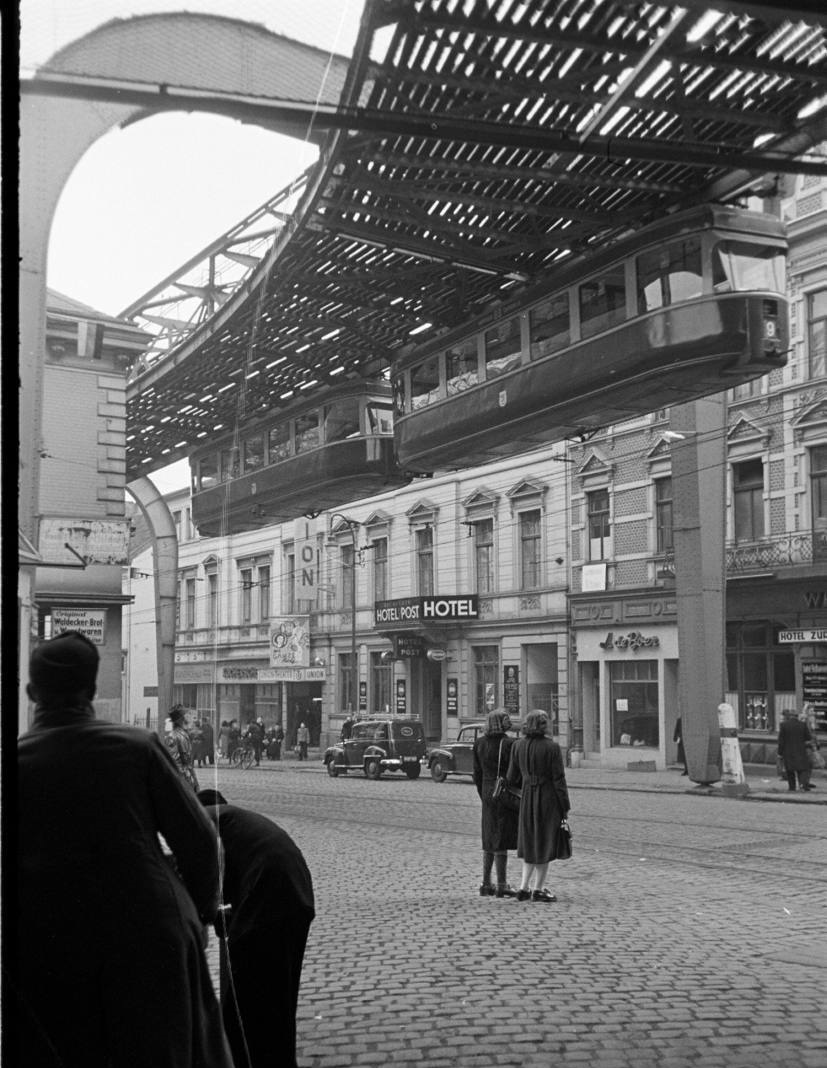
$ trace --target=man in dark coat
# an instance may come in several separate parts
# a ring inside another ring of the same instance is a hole
[[[810,767],[807,743],[813,741],[813,736],[807,724],[798,718],[794,711],[786,716],[780,727],[778,737],[778,755],[782,758],[790,791],[796,791],[796,776],[801,790],[806,791],[814,788],[810,782]]]
[[[218,847],[214,828],[157,735],[143,729],[96,720],[92,704],[99,660],[96,647],[80,633],[68,632],[37,646],[31,655],[29,694],[36,705],[33,726],[18,741],[19,831],[17,857],[19,930],[15,1019],[19,1027],[17,1064],[42,1068],[233,1068],[203,948],[205,926],[217,916],[219,888]],[[174,853],[176,872],[163,853],[158,833]]]
[[[269,818],[249,810],[229,804],[217,790],[201,790],[198,795],[218,829],[225,860],[223,902],[230,906],[226,944],[231,982],[222,993],[222,1008],[227,1032],[237,1068],[296,1068],[296,1013],[303,960],[309,928],[315,914],[312,879],[302,853],[289,835]]]
[[[215,746],[214,729],[211,720],[205,717],[201,722],[201,727],[203,736],[204,756],[204,761],[209,765],[214,765],[215,751]]]

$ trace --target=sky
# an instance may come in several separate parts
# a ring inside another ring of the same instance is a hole
[[[316,159],[316,150],[302,142],[224,118],[206,115],[164,114],[109,132],[90,148],[72,173],[60,198],[51,233],[47,272],[47,286],[105,313],[115,315],[289,183]],[[365,0],[63,0],[20,0],[20,77],[29,78],[59,49],[113,19],[170,11],[185,11],[222,15],[260,24],[277,33],[347,56],[352,53]],[[189,484],[185,462],[152,477],[164,493]]]

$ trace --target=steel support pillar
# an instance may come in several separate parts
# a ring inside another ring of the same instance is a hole
[[[672,443],[673,522],[679,655],[678,699],[689,778],[698,783],[713,783],[721,779],[721,756],[718,707],[725,697],[725,521],[726,409],[724,393],[669,409],[671,430],[682,436]]]

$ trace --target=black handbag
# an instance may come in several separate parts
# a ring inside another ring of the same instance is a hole
[[[501,739],[498,756],[498,773],[494,788],[492,795],[494,801],[503,807],[512,811],[519,811],[521,800],[521,790],[508,784],[505,777],[500,774],[500,767],[503,741]]]
[[[555,836],[555,842],[554,859],[559,860],[566,860],[571,858],[572,854],[572,834],[567,819],[564,818],[557,830]]]

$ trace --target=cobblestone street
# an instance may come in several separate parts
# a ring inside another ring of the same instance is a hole
[[[577,771],[570,775],[575,856],[550,868],[549,885],[559,897],[553,906],[479,897],[478,801],[472,785],[460,779],[441,784],[390,777],[374,783],[353,774],[331,781],[318,763],[216,773],[227,799],[265,812],[283,825],[303,848],[314,877],[318,909],[306,956],[299,1010],[299,1062],[303,1068],[344,1068],[351,1065],[507,1066],[594,1065],[600,1068],[714,1068],[820,1068],[827,1060],[827,1018],[823,1012],[824,940],[827,852],[823,804],[752,804],[730,798],[636,791],[579,786]],[[510,882],[519,880],[519,862],[510,857]]]

